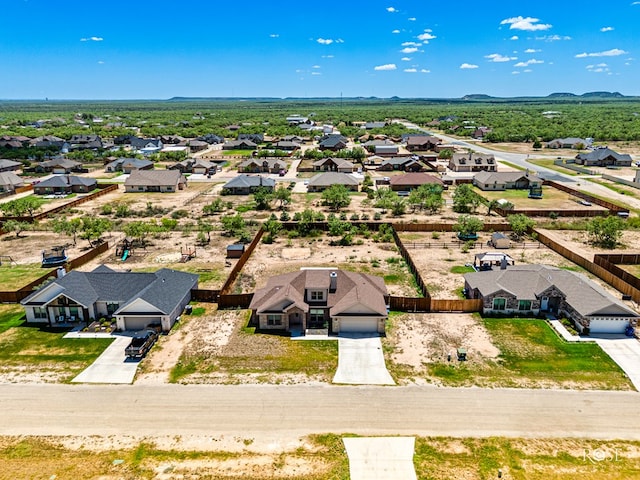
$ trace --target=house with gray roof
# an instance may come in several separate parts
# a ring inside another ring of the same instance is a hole
[[[578,330],[596,333],[624,333],[628,325],[635,326],[639,317],[638,313],[585,276],[579,273],[543,265],[526,265],[507,266],[503,269],[475,272],[464,274],[467,298],[483,299],[483,313],[488,314],[525,315],[541,315],[549,313],[558,316],[565,316],[573,322]]]
[[[350,174],[338,172],[324,172],[316,175],[310,179],[307,188],[308,192],[321,192],[334,185],[344,185],[348,190],[356,192],[359,190],[360,180]]]
[[[87,193],[97,188],[97,180],[93,178],[70,175],[55,175],[34,185],[33,188],[34,194],[41,195],[56,194]]]
[[[24,186],[24,180],[13,172],[0,172],[0,193],[6,194],[7,193],[14,193],[15,189]]]
[[[377,170],[388,171],[400,170],[409,172],[410,171],[416,172],[424,170],[425,166],[416,157],[408,156],[394,156],[392,157],[384,158],[380,164]]]
[[[318,148],[321,150],[329,150],[336,151],[341,150],[346,148],[348,144],[348,139],[340,134],[330,134],[325,136],[320,140]]]
[[[250,158],[239,163],[238,167],[238,171],[244,173],[271,173],[276,174],[287,170],[287,163],[285,160],[278,158]]]
[[[406,134],[402,137],[406,145],[407,150],[412,151],[424,151],[435,150],[436,147],[442,143],[442,140],[434,136],[428,135],[410,134]]]
[[[334,172],[351,173],[356,172],[356,166],[350,161],[346,159],[342,158],[323,158],[313,162],[313,167],[314,171]]]
[[[618,167],[627,166],[631,166],[632,158],[629,154],[620,154],[606,147],[604,148],[597,148],[587,153],[580,153],[575,158],[577,163],[586,166],[599,166],[603,167],[614,166]]]
[[[247,139],[241,139],[239,140],[233,140],[225,142],[222,147],[223,150],[256,150],[258,146],[255,142]]]
[[[541,188],[543,181],[540,177],[528,172],[517,171],[511,172],[494,172],[482,171],[474,175],[473,180],[473,185],[485,191],[503,191],[507,189],[520,189]]]
[[[33,167],[35,171],[58,174],[68,174],[72,172],[78,172],[82,171],[82,164],[76,161],[64,158],[59,158],[40,162],[40,163]]]
[[[160,324],[163,331],[168,332],[191,299],[191,290],[198,287],[198,275],[167,269],[161,269],[154,273],[144,273],[115,271],[103,265],[90,272],[83,272],[74,270],[37,290],[20,302],[25,310],[27,323],[46,323],[50,325],[57,323],[82,322],[88,323],[93,320],[101,318],[115,318],[118,330],[141,330],[152,324]]]
[[[123,172],[128,174],[135,170],[149,170],[154,168],[154,164],[151,160],[132,158],[119,158],[105,165],[105,172]]]
[[[547,148],[558,149],[562,148],[573,149],[580,149],[590,147],[593,139],[585,139],[573,137],[569,137],[567,138],[558,138],[547,142],[546,146]]]
[[[225,184],[222,189],[222,194],[239,195],[246,195],[254,193],[259,188],[265,188],[272,191],[275,187],[275,180],[270,178],[264,177],[260,175],[249,175],[245,174],[243,175],[239,175]]]
[[[126,193],[153,192],[172,193],[187,187],[187,180],[181,172],[176,170],[133,170],[124,183]]]
[[[472,152],[467,153],[454,153],[448,164],[449,169],[456,172],[473,172],[488,171],[495,172],[497,169],[495,158],[493,154],[483,154]]]
[[[256,291],[249,307],[260,329],[265,330],[280,330],[305,334],[311,331],[336,334],[361,332],[384,334],[387,315],[388,293],[383,278],[366,274],[330,269],[316,268],[297,271],[269,278],[265,287]]]
[[[7,159],[0,159],[0,172],[5,172],[16,171],[23,167],[21,162],[19,162]]]

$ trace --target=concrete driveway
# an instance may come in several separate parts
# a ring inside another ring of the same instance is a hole
[[[125,349],[131,341],[131,336],[125,336],[117,335],[111,344],[92,364],[73,379],[72,382],[77,383],[110,384],[132,384],[139,364],[139,360],[129,360],[125,355]],[[79,333],[78,338],[83,335]]]
[[[411,437],[372,437],[370,438],[343,438],[349,460],[350,476],[351,480],[399,480],[411,480],[417,478],[413,461],[415,438]]]
[[[386,368],[380,337],[364,334],[339,335],[339,359],[337,371],[333,379],[333,383],[363,385],[396,385]]]
[[[636,389],[640,391],[640,343],[637,339],[619,335],[591,334],[590,338],[595,340],[598,345],[620,366],[632,382]]]

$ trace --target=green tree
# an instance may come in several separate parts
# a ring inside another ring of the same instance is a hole
[[[259,187],[254,191],[253,195],[257,210],[266,210],[270,209],[270,204],[274,197],[272,190],[268,188],[264,187]]]
[[[17,220],[8,220],[2,224],[2,230],[8,232],[14,232],[17,238],[19,238],[22,232],[31,228],[31,224],[30,223]]]
[[[9,201],[0,205],[0,209],[8,216],[23,216],[28,215],[32,217],[38,209],[40,209],[44,201],[41,199],[33,196],[29,196]]]
[[[459,236],[467,236],[474,235],[484,227],[484,223],[479,219],[475,217],[468,215],[460,215],[456,224],[454,224],[453,229],[461,235]]]
[[[474,190],[471,184],[460,184],[456,189],[453,195],[453,211],[460,213],[471,213],[475,212],[481,200]]]
[[[80,218],[65,219],[67,218],[57,218],[52,221],[53,233],[62,233],[71,237],[72,235],[74,247],[77,243],[77,234],[81,231],[83,223]]]
[[[401,216],[406,212],[406,202],[404,198],[397,197],[391,204],[391,209],[392,215],[396,217]]]
[[[206,243],[210,243],[210,234],[213,229],[213,225],[211,223],[204,221],[200,218],[198,221],[198,230],[203,236],[206,235]]]
[[[453,150],[448,148],[440,151],[438,156],[442,159],[451,159],[453,156]]]
[[[276,214],[271,214],[268,220],[263,223],[263,230],[268,234],[264,237],[263,242],[268,244],[273,243],[277,235],[281,230],[283,228],[282,225],[275,215]]]
[[[587,226],[587,230],[594,244],[605,248],[614,249],[618,244],[622,234],[624,223],[618,216],[608,216],[606,217],[596,217],[589,222]]]
[[[214,199],[210,204],[204,206],[203,209],[203,214],[208,215],[212,215],[216,213],[219,213],[223,211],[225,207],[223,200],[219,198]]]
[[[324,204],[334,211],[339,211],[343,208],[346,208],[351,202],[351,198],[349,194],[349,190],[343,185],[335,184],[326,189],[322,193],[322,197]]]
[[[513,234],[518,240],[524,236],[529,230],[535,226],[535,221],[529,217],[523,214],[516,214],[507,216],[507,220],[510,225],[512,229]]]
[[[234,215],[225,215],[221,217],[221,221],[223,230],[226,236],[243,236],[246,231],[246,224],[244,219],[239,213]]]
[[[141,245],[145,245],[147,235],[154,229],[155,224],[149,222],[141,221],[134,221],[124,225],[122,229],[126,236],[133,238],[139,241]]]
[[[109,231],[112,227],[111,223],[108,219],[88,216],[81,217],[82,223],[80,238],[87,240],[91,248],[94,246],[94,242],[97,242],[105,232]]]
[[[496,208],[500,207],[500,203],[496,200],[495,199],[490,201],[487,204],[487,215],[490,216],[492,211]]]
[[[274,191],[274,199],[280,203],[280,208],[284,210],[287,205],[291,203],[291,191],[287,188],[281,185]]]

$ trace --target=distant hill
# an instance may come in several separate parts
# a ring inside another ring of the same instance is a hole
[[[553,93],[547,96],[549,97],[546,98],[574,98],[578,96],[578,95],[571,93],[566,92],[563,92],[559,93]]]
[[[585,93],[580,97],[585,98],[624,98],[625,96],[618,92],[607,92],[601,91],[603,92],[591,92]]]
[[[489,95],[483,94],[470,94],[463,97],[462,96],[462,100],[489,100],[497,98],[498,97],[493,97]]]

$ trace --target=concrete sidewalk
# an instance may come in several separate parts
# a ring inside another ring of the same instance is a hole
[[[343,438],[349,460],[350,476],[351,480],[413,480],[417,478],[413,461],[415,442],[415,437],[371,437],[369,438]]]
[[[339,353],[338,368],[332,383],[362,385],[396,385],[386,367],[380,337],[376,336],[352,334],[352,335],[339,337]]]

